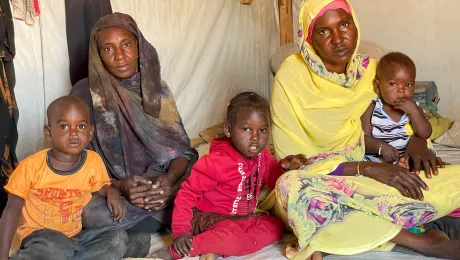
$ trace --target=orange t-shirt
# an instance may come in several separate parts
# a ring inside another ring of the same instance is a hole
[[[20,225],[17,232],[21,240],[36,230],[45,229],[50,229],[60,231],[69,237],[73,237],[81,231],[82,227],[81,215],[83,208],[87,205],[91,198],[91,193],[99,190],[103,186],[110,183],[109,177],[104,164],[101,158],[96,152],[84,150],[82,156],[80,165],[73,172],[60,172],[56,170],[52,170],[52,166],[48,163],[48,157],[47,153],[50,149],[46,149],[32,155],[21,162],[18,167],[11,176],[5,188],[9,193],[16,195],[24,199],[25,203],[22,212],[24,219],[24,224]]]

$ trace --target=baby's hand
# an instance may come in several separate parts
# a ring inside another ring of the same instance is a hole
[[[189,234],[184,234],[174,239],[173,246],[174,250],[184,256],[189,256],[189,252],[193,249],[192,246],[192,234],[188,233]]]
[[[405,98],[401,98],[397,100],[396,100],[394,104],[394,108],[400,110],[401,110],[407,114],[408,115],[418,112],[419,109],[416,103],[416,102],[411,99]]]
[[[382,143],[381,154],[381,155],[383,159],[386,163],[393,163],[399,159],[399,152],[396,148],[391,145],[386,143]]]
[[[125,219],[126,213],[127,215],[127,210],[126,206],[122,200],[117,190],[111,187],[110,186],[107,190],[107,205],[112,217],[115,220],[113,221],[117,221],[121,222],[124,217]]]
[[[298,169],[303,166],[312,164],[311,161],[308,160],[305,155],[301,154],[297,154],[299,155],[292,155],[285,157],[282,163],[282,168],[286,170],[293,170]]]

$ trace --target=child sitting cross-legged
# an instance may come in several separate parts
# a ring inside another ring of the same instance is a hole
[[[0,222],[0,260],[7,260],[13,236],[16,231],[21,211],[25,222],[20,225],[17,231],[19,236],[22,241],[20,249],[11,256],[11,260],[78,260],[92,260],[121,259],[127,251],[128,235],[125,231],[116,227],[95,228],[82,231],[82,211],[89,201],[94,191],[107,198],[107,205],[115,221],[121,221],[126,213],[126,208],[117,191],[111,187],[107,171],[101,157],[96,152],[85,150],[93,135],[94,128],[90,123],[90,112],[86,103],[78,97],[66,96],[53,101],[47,109],[48,123],[44,128],[45,137],[52,142],[52,148],[43,150],[32,155],[22,161],[11,176],[5,188],[9,195],[8,201]]]
[[[191,174],[181,187],[175,200],[172,224],[174,241],[170,248],[158,251],[156,256],[168,259],[178,259],[188,256],[196,256],[200,255],[200,259],[215,259],[219,256],[240,256],[253,253],[281,239],[284,233],[284,226],[282,221],[276,217],[255,211],[263,185],[273,188],[280,175],[289,170],[297,169],[310,163],[304,155],[289,156],[278,163],[266,148],[268,144],[270,135],[270,108],[267,101],[255,93],[251,92],[246,92],[238,95],[229,102],[224,132],[226,136],[211,141],[210,153],[201,158],[193,167]]]

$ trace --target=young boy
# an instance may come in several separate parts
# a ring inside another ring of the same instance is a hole
[[[212,141],[209,154],[200,159],[194,166],[190,176],[182,185],[175,200],[172,225],[174,242],[169,251],[169,259],[178,259],[187,256],[194,256],[201,255],[200,259],[215,259],[218,255],[229,256],[237,256],[246,255],[257,251],[264,247],[277,241],[283,236],[284,225],[280,219],[261,213],[255,213],[262,186],[267,185],[273,189],[279,176],[286,170],[296,169],[310,162],[302,155],[288,157],[278,163],[266,148],[270,137],[270,110],[268,102],[258,95],[252,92],[246,92],[238,95],[230,101],[227,112],[227,120],[224,131],[226,136]]]
[[[91,193],[96,192],[107,198],[107,205],[115,221],[121,221],[126,213],[126,209],[117,191],[111,187],[104,163],[97,153],[85,149],[93,135],[94,130],[90,122],[90,115],[89,108],[83,100],[72,96],[64,96],[51,103],[47,110],[48,124],[44,126],[44,132],[47,139],[52,142],[52,148],[43,150],[23,160],[11,176],[5,188],[9,194],[8,202],[0,222],[0,260],[7,260],[13,236],[16,230],[21,210],[25,222],[20,225],[17,231],[22,242],[21,247],[11,258],[12,260],[27,259],[41,260],[90,259],[121,259],[127,251],[128,235],[124,230],[114,227],[91,229],[82,231],[82,222],[81,215],[83,209],[91,199]]]
[[[414,63],[407,55],[397,52],[393,52],[383,56],[379,63],[374,81],[374,90],[380,97],[372,102],[361,118],[363,130],[365,134],[365,141],[366,155],[363,159],[367,161],[393,163],[405,168],[409,168],[409,163],[403,156],[406,150],[407,145],[412,135],[416,135],[421,138],[426,139],[430,137],[432,130],[431,125],[425,117],[422,109],[413,101],[416,73],[416,68]],[[438,157],[438,161],[443,165],[442,161]]]

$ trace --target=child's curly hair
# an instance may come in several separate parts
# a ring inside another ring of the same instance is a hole
[[[412,59],[408,56],[400,52],[390,52],[383,56],[380,60],[377,67],[376,74],[376,78],[381,78],[383,73],[390,67],[395,64],[397,64],[408,69],[413,75],[415,78],[416,74],[416,68],[415,64]]]
[[[266,116],[267,120],[271,121],[270,120],[270,106],[267,100],[257,94],[253,92],[244,92],[237,95],[228,103],[227,114],[227,119],[231,124],[235,124],[237,114],[240,109],[244,108],[248,108],[256,110],[262,115]]]

